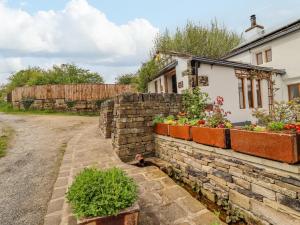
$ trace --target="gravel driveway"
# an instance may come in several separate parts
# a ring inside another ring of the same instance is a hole
[[[0,225],[42,225],[47,208],[47,203],[51,196],[52,188],[55,181],[63,152],[71,137],[78,133],[85,125],[98,122],[96,117],[58,116],[30,116],[10,115],[0,114],[0,126],[5,124],[11,127],[15,130],[15,135],[5,157],[0,158]]]

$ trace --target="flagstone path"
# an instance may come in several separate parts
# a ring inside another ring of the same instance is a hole
[[[190,196],[188,192],[178,185],[164,173],[154,166],[142,168],[135,167],[121,162],[118,157],[113,151],[110,140],[102,138],[96,124],[86,125],[81,133],[78,133],[68,142],[56,183],[55,183],[51,201],[49,202],[47,214],[45,218],[44,225],[72,225],[76,224],[76,220],[65,198],[65,193],[72,180],[77,173],[84,168],[89,166],[93,166],[101,168],[119,167],[125,170],[138,183],[139,189],[139,204],[141,209],[139,225],[207,225],[218,224],[215,215],[206,209],[205,206]]]

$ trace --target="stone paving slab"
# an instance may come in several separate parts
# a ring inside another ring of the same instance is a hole
[[[141,225],[211,225],[217,220],[214,214],[206,209],[200,202],[191,197],[189,193],[177,184],[164,173],[154,166],[142,168],[135,167],[121,162],[113,150],[110,140],[103,138],[99,133],[97,126],[91,125],[84,130],[79,134],[73,137],[68,144],[66,150],[59,173],[48,207],[47,215],[45,217],[44,225],[73,225],[77,224],[75,219],[64,195],[68,187],[71,183],[77,173],[86,167],[94,166],[102,169],[106,168],[117,167],[121,168],[136,181],[139,187],[139,198],[138,202],[141,209],[139,223]]]

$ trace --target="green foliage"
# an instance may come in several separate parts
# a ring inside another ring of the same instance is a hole
[[[124,209],[133,205],[137,198],[137,186],[131,178],[127,177],[122,170],[115,168],[103,171],[100,171],[94,168],[85,169],[78,175],[77,175],[73,183],[67,193],[67,198],[71,205],[75,214],[78,218],[87,217],[105,216],[116,215],[118,214],[120,210]]]
[[[2,128],[2,132],[1,130],[1,126],[0,128],[0,135],[1,133],[0,138],[0,158],[4,156],[5,156],[6,152],[7,149],[10,141],[12,137],[14,132],[13,133],[13,129],[9,127],[6,127]]]
[[[187,114],[188,118],[193,119],[195,118],[199,119],[203,119],[205,116],[205,110],[208,104],[209,99],[210,99],[207,93],[201,92],[200,88],[198,87],[190,90],[186,90],[183,92],[183,96],[182,103],[185,110]]]
[[[300,108],[299,99],[294,99],[294,100],[287,102],[281,101],[283,102],[275,102],[272,111],[269,113],[266,111],[262,109],[257,109],[253,111],[252,115],[258,119],[258,123],[264,126],[269,126],[267,125],[271,122],[292,123],[294,123],[297,121],[297,117],[300,113]]]
[[[239,44],[240,44],[242,39],[240,35],[227,29],[224,25],[222,26],[215,20],[211,22],[210,26],[205,26],[191,22],[187,22],[187,24],[182,28],[177,27],[177,28],[174,34],[170,34],[167,28],[164,33],[159,34],[155,41],[154,52],[160,52],[164,53],[168,52],[173,51],[206,57],[218,58],[226,54]]]
[[[95,100],[95,104],[97,108],[100,108],[102,103],[106,101],[108,99],[103,99],[99,100]]]
[[[155,125],[159,123],[164,123],[164,119],[165,121],[164,117],[163,117],[160,115],[156,115],[153,120],[153,125]]]
[[[178,125],[185,125],[189,124],[189,119],[185,117],[180,117],[177,122]]]
[[[104,81],[101,75],[78,67],[72,64],[63,64],[59,66],[55,65],[49,70],[44,70],[40,68],[36,67],[30,68],[23,70],[21,70],[13,74],[9,78],[9,82],[7,85],[7,92],[12,91],[15,87],[19,87],[28,85],[30,86],[34,85],[57,84],[67,84],[90,83],[103,83]]]
[[[274,122],[270,122],[267,127],[268,130],[273,131],[280,131],[284,130],[285,123],[281,122],[277,122],[273,121]]]
[[[125,74],[121,75],[116,78],[116,83],[119,84],[129,85],[130,84],[136,84],[138,82],[138,78],[137,75],[133,74],[129,73],[131,74]]]
[[[25,110],[29,110],[30,107],[34,101],[34,99],[30,98],[23,98],[21,101],[21,102],[23,105]]]
[[[139,69],[138,74],[137,85],[138,83],[137,89],[138,87],[138,91],[144,92],[147,91],[148,86],[148,82],[158,74],[159,70],[159,63],[153,59],[143,64],[141,68]]]
[[[66,100],[65,102],[68,108],[69,109],[73,108],[75,106],[76,102],[77,101],[71,100]]]

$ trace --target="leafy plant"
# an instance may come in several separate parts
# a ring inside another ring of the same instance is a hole
[[[102,99],[100,100],[95,100],[95,104],[97,108],[100,108],[102,103],[108,99]]]
[[[159,123],[164,123],[164,119],[165,121],[164,117],[163,117],[160,115],[156,115],[153,120],[153,125],[155,125]]]
[[[34,99],[30,98],[25,98],[21,100],[21,102],[23,105],[25,110],[29,110],[30,107],[34,101]]]
[[[286,124],[282,122],[278,122],[274,121],[275,122],[270,122],[267,127],[268,130],[273,131],[280,131],[284,130],[285,125]]]
[[[207,93],[201,91],[199,87],[189,90],[186,90],[183,92],[182,103],[185,110],[187,114],[188,118],[193,119],[201,119],[205,118],[206,114],[205,115],[205,110],[208,104],[208,102],[210,99]]]
[[[76,101],[72,100],[66,100],[65,102],[68,108],[70,109],[74,107],[76,103]]]
[[[184,117],[180,117],[177,121],[177,124],[180,125],[187,125],[189,121],[188,118]]]
[[[272,110],[271,110],[269,114],[267,111],[260,109],[261,110],[258,109],[254,110],[252,114],[258,119],[258,124],[265,126],[269,126],[267,125],[271,122],[293,123],[295,123],[300,112],[300,106],[298,100],[299,102],[298,98],[288,102],[275,102]]]
[[[76,216],[79,218],[85,217],[108,216],[113,215],[117,215],[119,211],[133,205],[137,198],[137,186],[131,178],[127,177],[123,171],[117,168],[114,168],[102,171],[92,168],[86,168],[78,175],[76,177],[69,189],[66,196],[72,207]]]
[[[223,106],[224,101],[223,97],[219,96],[218,96],[214,102],[212,111],[210,111],[207,117],[207,126],[214,128],[230,128],[233,126],[227,118],[228,114],[232,113],[229,111],[224,111]]]

